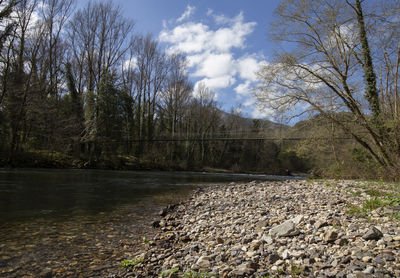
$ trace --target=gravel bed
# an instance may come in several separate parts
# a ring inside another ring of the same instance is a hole
[[[160,214],[162,218],[152,224],[158,231],[153,239],[149,241],[145,240],[142,248],[135,256],[131,265],[113,277],[222,277],[400,277],[400,234],[399,221],[392,217],[400,207],[387,205],[365,212],[362,217],[352,212],[352,208],[360,207],[371,198],[365,186],[355,181],[301,181],[233,183],[226,185],[207,186],[196,191],[190,199],[177,205],[166,207]]]

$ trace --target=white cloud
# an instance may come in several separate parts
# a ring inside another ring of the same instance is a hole
[[[215,52],[223,52],[230,51],[231,48],[245,48],[245,40],[248,35],[252,33],[256,25],[256,22],[245,22],[242,13],[237,16],[229,21],[226,27],[222,27],[216,30],[210,30],[208,26],[201,23],[188,22],[177,26],[171,30],[165,29],[160,33],[159,37],[160,41],[172,44],[171,45],[170,50],[175,51],[181,51],[190,54],[199,52],[207,49],[208,51]]]
[[[253,97],[251,97],[247,99],[243,104],[243,106],[247,107],[252,106],[256,104],[256,99]]]
[[[129,70],[129,69],[133,70],[137,68],[138,67],[137,64],[137,57],[132,57],[132,58],[125,60],[123,64],[123,69],[125,70]]]
[[[207,43],[210,39],[211,33],[208,29],[208,26],[201,23],[195,23],[191,22],[180,25],[176,27],[172,30],[165,29],[160,33],[159,37],[160,41],[171,44],[169,50],[172,52],[176,52],[178,51],[186,53],[197,53],[202,51],[206,49]]]
[[[188,18],[195,12],[195,7],[193,6],[187,5],[185,12],[181,15],[182,16],[178,18],[177,21],[179,23]]]
[[[234,89],[237,94],[242,95],[247,95],[251,93],[252,93],[252,87],[251,82],[247,80],[247,81],[244,82],[246,83],[242,83],[240,84]]]
[[[168,25],[166,20],[162,20],[162,24],[164,30],[165,29],[169,26]]]
[[[232,86],[236,81],[237,80],[233,77],[229,75],[224,75],[226,76],[222,76],[213,78],[204,78],[196,83],[195,85],[195,89],[202,83],[206,86],[211,90],[217,93],[217,90],[220,89],[226,88]]]
[[[275,117],[276,111],[272,110],[273,109],[264,108],[260,108],[256,106],[255,106],[251,113],[251,115],[253,118],[260,119],[264,119],[266,118],[271,120]]]
[[[209,14],[212,15],[216,24],[222,25],[227,24],[234,24],[237,22],[242,22],[244,18],[243,17],[243,12],[241,12],[235,17],[231,18],[221,14],[219,15],[217,15],[213,13]]]
[[[256,73],[261,65],[265,64],[263,55],[253,54],[240,54],[240,50],[245,50],[247,46],[246,41],[253,32],[257,24],[256,22],[246,22],[242,12],[233,17],[229,17],[222,14],[215,14],[213,10],[208,9],[207,15],[213,19],[213,24],[207,24],[203,22],[187,22],[168,27],[165,25],[159,36],[160,41],[168,44],[168,51],[173,52],[182,52],[186,54],[190,68],[189,72],[192,77],[196,78],[196,82],[194,88],[194,95],[201,84],[206,86],[215,93],[214,98],[220,97],[219,91],[223,89],[232,88],[232,93],[231,98],[242,101],[242,105],[245,105],[249,110],[255,103],[255,98],[252,96],[253,88],[258,83]],[[183,15],[187,14],[188,8]],[[180,17],[177,22],[181,21]],[[261,115],[260,111],[257,115]]]
[[[220,77],[226,75],[234,75],[234,62],[232,54],[228,53],[216,54],[211,53],[207,53],[202,60],[197,60],[197,71],[193,75],[197,77],[201,77],[204,76],[210,78]]]
[[[238,71],[241,78],[255,82],[258,80],[256,73],[259,71],[260,67],[266,64],[264,60],[264,57],[258,57],[254,55],[252,56],[244,56],[239,59],[238,58],[237,65]]]
[[[213,47],[220,51],[229,51],[232,47],[239,48],[245,48],[245,40],[246,36],[252,33],[256,24],[252,22],[248,23],[244,23],[240,21],[234,24],[233,26],[225,28],[221,28],[216,31],[215,32],[211,42]]]

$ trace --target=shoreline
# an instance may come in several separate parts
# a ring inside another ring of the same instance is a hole
[[[253,172],[249,171],[233,171],[224,169],[220,169],[207,167],[200,169],[192,168],[194,169],[168,168],[158,167],[152,168],[141,167],[133,168],[127,168],[97,167],[99,168],[94,167],[82,168],[69,166],[65,167],[52,167],[30,166],[14,166],[0,165],[0,170],[93,170],[116,171],[127,171],[150,172],[178,172],[197,173],[220,174],[226,174],[249,175],[256,175],[274,176],[291,177],[297,179],[312,177],[312,175],[307,173],[299,172],[294,172],[289,175],[282,173]]]
[[[231,183],[227,185],[204,186],[195,191],[190,198],[167,210],[159,222],[152,223],[157,228],[155,238],[143,243],[141,250],[134,255],[124,269],[114,277],[216,277],[280,277],[387,277],[400,276],[400,233],[397,202],[388,202],[400,194],[392,188],[367,182],[323,180],[312,181],[298,180],[288,181],[264,181],[245,183]],[[382,201],[381,206],[373,207],[371,202],[377,202],[378,195]]]
[[[115,156],[100,160],[90,163],[86,160],[78,157],[57,153],[50,153],[43,151],[37,151],[35,152],[28,152],[20,154],[20,157],[12,164],[7,163],[5,159],[0,157],[0,168],[9,169],[71,169],[94,170],[116,170],[139,171],[165,171],[169,172],[174,171],[200,172],[215,173],[257,174],[274,175],[285,175],[292,172],[283,167],[267,169],[265,171],[249,170],[238,170],[207,166],[208,165],[184,166],[176,164],[158,162],[137,158],[133,156]],[[296,171],[293,171],[292,175],[309,176],[309,174]]]

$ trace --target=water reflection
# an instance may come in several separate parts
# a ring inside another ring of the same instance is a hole
[[[192,187],[199,183],[220,182],[225,182],[241,180],[264,179],[277,178],[272,176],[258,175],[216,174],[181,172],[144,172],[122,171],[82,170],[0,170],[0,220],[13,220],[25,217],[32,217],[50,214],[57,216],[74,213],[92,213],[110,211],[123,204],[140,202],[150,197],[154,194],[179,190],[184,187]]]

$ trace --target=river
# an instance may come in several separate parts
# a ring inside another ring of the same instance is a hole
[[[0,169],[0,277],[105,277],[119,267],[118,262],[131,257],[144,237],[151,238],[154,232],[149,225],[157,216],[157,212],[166,205],[179,202],[187,198],[191,191],[197,187],[206,184],[225,183],[241,181],[286,179],[291,177],[236,174],[219,174],[182,172],[75,170],[20,169],[16,170]]]

